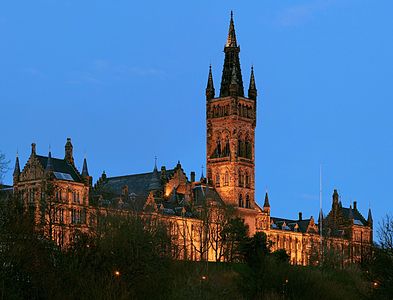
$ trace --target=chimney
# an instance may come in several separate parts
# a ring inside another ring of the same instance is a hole
[[[195,182],[195,173],[193,170],[190,175],[191,182]]]
[[[299,212],[299,221],[303,220],[302,219],[302,212]]]
[[[356,210],[357,210],[357,201],[354,201],[353,204],[353,209]]]

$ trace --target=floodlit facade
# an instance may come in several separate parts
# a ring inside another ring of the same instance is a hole
[[[197,179],[194,171],[187,176],[179,162],[174,168],[168,169],[163,165],[159,170],[155,164],[153,172],[112,177],[103,173],[93,186],[85,158],[81,173],[74,163],[72,139],[67,139],[64,159],[53,158],[50,151],[47,156],[36,155],[36,146],[32,143],[32,152],[24,168],[20,169],[18,156],[15,163],[14,178],[14,195],[22,202],[35,223],[41,225],[47,234],[59,244],[65,246],[71,242],[76,232],[90,232],[96,228],[100,214],[136,213],[146,218],[158,219],[167,224],[174,244],[173,254],[177,259],[222,261],[228,260],[228,246],[223,239],[222,230],[230,218],[239,217],[248,225],[250,235],[263,231],[270,241],[272,251],[284,249],[290,257],[291,263],[302,265],[317,263],[323,253],[333,253],[342,265],[354,262],[360,262],[369,255],[373,241],[373,223],[370,209],[366,220],[359,210],[355,201],[349,208],[343,207],[337,191],[333,191],[331,211],[325,216],[320,211],[318,220],[303,217],[301,213],[294,220],[271,216],[270,201],[267,192],[262,206],[258,205],[255,196],[255,132],[257,113],[257,91],[254,71],[251,66],[247,96],[245,95],[239,55],[240,49],[237,43],[234,22],[231,14],[228,36],[224,49],[225,56],[219,93],[215,90],[211,66],[209,70],[206,92],[206,174]]]

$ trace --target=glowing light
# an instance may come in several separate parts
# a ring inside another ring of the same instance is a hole
[[[117,269],[115,272],[114,270],[114,275],[117,277],[121,276],[120,275],[120,273]]]
[[[202,280],[206,280],[207,278],[207,277],[203,275],[201,278]]]

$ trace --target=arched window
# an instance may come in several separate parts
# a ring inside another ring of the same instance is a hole
[[[250,188],[250,178],[248,172],[246,172],[245,179],[245,184],[247,188]]]
[[[220,157],[221,155],[221,151],[222,153],[221,148],[221,142],[218,138],[217,143],[217,157]]]
[[[217,174],[216,175],[216,182],[215,183],[216,187],[220,187],[220,177],[219,173]]]
[[[229,184],[229,174],[227,170],[225,173],[224,182],[224,186],[228,186]]]
[[[243,172],[242,174],[241,170],[239,170],[238,175],[238,183],[239,187],[243,187],[244,183],[243,182]]]
[[[238,200],[239,204],[239,207],[244,207],[243,199],[242,194],[239,194],[239,202]]]
[[[230,150],[229,139],[227,136],[225,143],[224,151],[223,152],[223,156],[228,157],[230,154]]]
[[[245,153],[244,157],[248,158],[249,159],[253,158],[252,157],[251,144],[248,139],[249,138],[246,138],[245,143]]]
[[[250,208],[250,200],[249,195],[246,195],[246,208]]]

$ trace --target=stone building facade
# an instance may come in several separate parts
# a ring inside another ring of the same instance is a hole
[[[318,220],[303,217],[301,213],[294,220],[271,216],[270,203],[267,192],[261,207],[255,199],[255,132],[257,112],[257,91],[253,68],[251,67],[248,93],[245,97],[239,56],[240,48],[237,43],[234,22],[231,14],[228,36],[224,49],[225,55],[219,94],[216,98],[211,66],[209,70],[206,92],[206,175],[197,180],[194,171],[187,176],[179,161],[174,168],[168,169],[163,165],[159,170],[155,164],[152,172],[111,177],[103,173],[94,185],[88,172],[86,158],[80,173],[75,165],[71,138],[66,141],[64,159],[53,158],[50,151],[48,156],[37,155],[36,146],[32,143],[32,153],[21,172],[17,156],[14,173],[14,195],[21,200],[37,224],[43,225],[48,235],[61,245],[68,245],[76,231],[88,232],[95,229],[100,213],[135,213],[151,218],[163,220],[168,225],[175,246],[174,254],[178,259],[224,261],[226,248],[219,233],[225,225],[228,208],[248,225],[250,235],[263,231],[271,243],[272,250],[285,249],[293,264],[307,265],[315,262],[323,251],[334,251],[342,264],[361,261],[370,251],[372,245],[373,220],[369,209],[367,220],[362,216],[355,201],[349,208],[344,208],[335,189],[333,194],[331,211],[325,216],[320,212]]]

